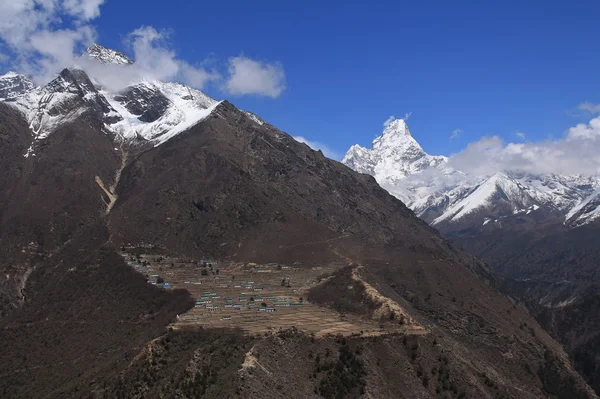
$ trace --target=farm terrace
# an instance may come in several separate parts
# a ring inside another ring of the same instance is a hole
[[[304,266],[299,264],[288,265],[273,263],[266,264],[221,262],[210,260],[192,260],[153,254],[135,254],[124,249],[121,254],[129,265],[146,276],[149,282],[165,289],[183,288],[189,291],[196,300],[194,308],[178,316],[173,328],[194,324],[207,328],[239,328],[249,334],[260,333],[293,327],[305,332],[318,335],[335,334],[351,335],[355,334],[378,335],[396,332],[420,334],[422,329],[415,326],[384,323],[350,314],[344,314],[307,302],[307,291],[343,265]]]

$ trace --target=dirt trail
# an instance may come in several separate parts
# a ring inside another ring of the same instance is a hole
[[[249,369],[253,369],[257,367],[257,366],[268,375],[271,376],[272,372],[265,368],[258,360],[254,353],[255,347],[254,345],[250,350],[246,353],[244,361],[241,367],[238,371],[241,375],[242,373],[247,374],[249,373]]]
[[[361,265],[352,271],[352,279],[363,284],[366,294],[373,300],[381,305],[373,314],[373,319],[378,319],[382,317],[388,317],[392,315],[397,319],[403,318],[406,323],[416,330],[424,328],[417,323],[397,302],[383,295],[375,288],[366,281],[360,274]]]

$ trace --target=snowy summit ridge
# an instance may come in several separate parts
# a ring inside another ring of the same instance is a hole
[[[5,74],[0,76],[0,101],[13,101],[20,96],[34,89],[35,86],[30,79],[13,71],[10,71]]]
[[[408,176],[419,172],[431,167],[444,168],[447,162],[447,158],[443,156],[432,156],[426,153],[412,136],[406,122],[400,118],[387,125],[382,134],[373,141],[371,149],[356,145],[352,146],[341,162],[360,172],[373,175],[382,186],[393,185],[404,179]]]
[[[600,188],[600,177],[549,175],[535,175],[503,171],[484,177],[471,176],[450,166],[447,157],[428,155],[412,136],[405,121],[398,119],[386,126],[382,134],[374,140],[370,149],[357,145],[352,146],[343,159],[343,163],[359,172],[372,175],[381,186],[400,199],[418,215],[435,226],[469,222],[482,225],[514,215],[528,215],[541,209],[548,214],[565,214],[567,225],[579,226],[600,218],[600,195],[594,191]]]
[[[94,43],[87,49],[84,55],[101,63],[106,64],[127,65],[135,63],[131,59],[121,52],[111,49],[105,47],[96,43]]]
[[[63,70],[55,79],[43,86],[37,87],[25,76],[12,72],[0,76],[0,100],[18,109],[27,119],[36,141],[46,138],[57,128],[76,119],[86,113],[92,113],[103,122],[107,132],[111,132],[123,140],[134,140],[146,142],[156,146],[160,145],[208,117],[220,102],[216,101],[200,91],[178,83],[170,83],[158,81],[141,81],[117,92],[112,92],[98,85],[80,67],[71,67]],[[102,64],[113,64],[126,69],[134,62],[120,52],[95,44],[82,55]],[[24,156],[35,156],[35,143]]]

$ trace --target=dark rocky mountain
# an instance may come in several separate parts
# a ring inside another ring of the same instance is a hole
[[[86,88],[83,102],[77,100],[82,93],[73,91],[58,115],[68,115],[41,136],[30,130],[29,111],[0,102],[0,295],[2,299],[0,389],[3,397],[93,397],[104,398],[183,397],[305,398],[320,397],[585,398],[597,397],[571,366],[560,345],[545,333],[527,311],[497,290],[502,283],[485,264],[452,244],[377,184],[375,180],[327,158],[265,122],[225,102],[199,106],[204,96],[176,86],[178,97],[169,97],[169,111],[181,107],[180,98],[199,112],[197,120],[162,125],[160,141],[134,133],[126,137],[107,123],[103,99],[109,104],[116,97],[89,88],[83,72],[67,70],[60,75],[74,87]],[[351,314],[365,315],[377,300],[403,309],[422,329],[420,334],[392,334],[377,336],[310,336],[291,327],[264,335],[244,335],[240,330],[170,329],[174,317],[195,305],[186,291],[161,289],[147,283],[145,277],[126,264],[118,251],[124,246],[139,251],[198,259],[210,258],[224,261],[296,263],[300,269],[335,262],[349,265],[312,289],[309,300],[323,307],[339,310],[340,299]],[[134,110],[140,122],[153,123],[154,117]],[[119,93],[127,104],[134,104],[135,93]]]
[[[482,257],[500,273],[508,278],[503,283],[502,290],[514,298],[518,298],[550,333],[563,344],[571,356],[576,367],[596,391],[600,391],[600,347],[598,343],[599,336],[597,323],[598,317],[597,296],[600,291],[600,249],[599,240],[600,224],[595,222],[573,229],[558,221],[528,225],[522,225],[507,232],[490,231],[476,234],[465,232],[453,235],[453,240],[472,252]]]
[[[138,115],[138,119],[143,122],[153,122],[160,118],[167,110],[170,102],[167,97],[156,88],[143,85],[136,85],[128,88],[124,91],[115,96],[115,100],[122,104],[131,114]]]

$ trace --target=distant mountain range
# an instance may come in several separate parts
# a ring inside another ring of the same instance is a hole
[[[500,170],[490,176],[473,176],[450,167],[448,157],[428,155],[411,135],[405,121],[395,120],[385,128],[382,135],[374,139],[371,150],[354,144],[341,162],[358,171],[372,175],[384,188],[407,204],[416,214],[442,231],[449,232],[466,229],[492,229],[523,220],[539,221],[554,218],[564,218],[565,226],[576,227],[590,223],[600,218],[600,176],[562,175],[558,174],[534,175],[517,171]]]

